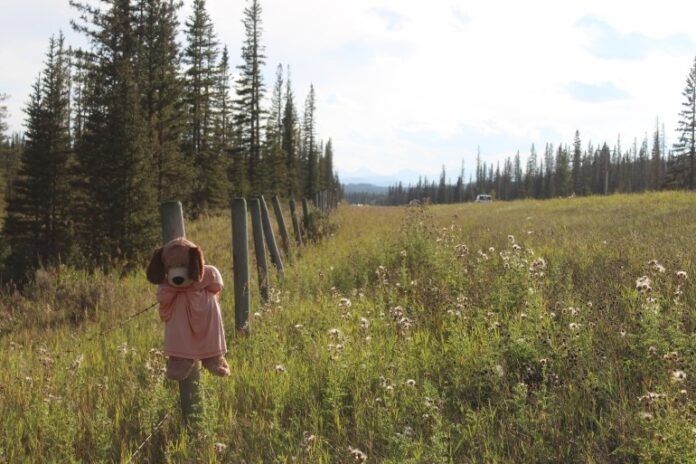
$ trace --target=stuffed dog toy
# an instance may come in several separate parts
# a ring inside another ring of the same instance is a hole
[[[205,263],[202,249],[185,238],[176,238],[155,250],[146,272],[147,278],[151,283],[158,285],[157,296],[160,318],[165,323],[164,354],[168,356],[167,367],[167,376],[174,380],[183,380],[191,373],[196,361],[201,360],[204,367],[212,373],[219,376],[227,376],[231,374],[224,356],[227,350],[219,302],[219,295],[223,287],[222,277],[218,269]]]

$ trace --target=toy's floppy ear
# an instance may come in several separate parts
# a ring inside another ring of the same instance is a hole
[[[202,251],[199,247],[190,247],[189,250],[189,278],[193,280],[198,282],[202,281],[203,277],[203,273],[204,259]]]
[[[154,284],[162,284],[165,279],[165,271],[164,264],[162,258],[163,248],[161,247],[154,251],[154,252],[146,271],[146,274],[148,281]]]

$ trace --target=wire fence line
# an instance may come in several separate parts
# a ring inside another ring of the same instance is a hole
[[[132,322],[139,316],[147,312],[159,304],[156,302],[134,313],[117,323],[98,332],[93,334],[80,342],[76,347],[70,349],[64,350],[68,353],[73,353],[78,352],[81,344],[87,343],[125,326]]]
[[[159,430],[171,417],[171,412],[167,412],[163,418],[157,423],[151,432],[139,446],[131,456],[128,462],[129,464],[133,463],[135,459],[145,447],[152,438]]]

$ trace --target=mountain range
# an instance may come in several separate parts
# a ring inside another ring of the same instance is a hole
[[[410,184],[414,185],[418,183],[419,178],[424,178],[424,174],[405,169],[389,175],[376,173],[365,167],[362,167],[356,170],[340,172],[339,176],[341,183],[345,186],[356,184],[368,185],[376,187],[388,187],[393,186],[400,182],[405,186]],[[429,180],[435,179],[435,176],[428,176]]]

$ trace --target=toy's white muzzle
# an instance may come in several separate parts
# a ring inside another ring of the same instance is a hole
[[[184,287],[190,285],[192,282],[188,275],[188,267],[173,267],[168,270],[167,275],[167,280],[169,284],[175,287]]]

